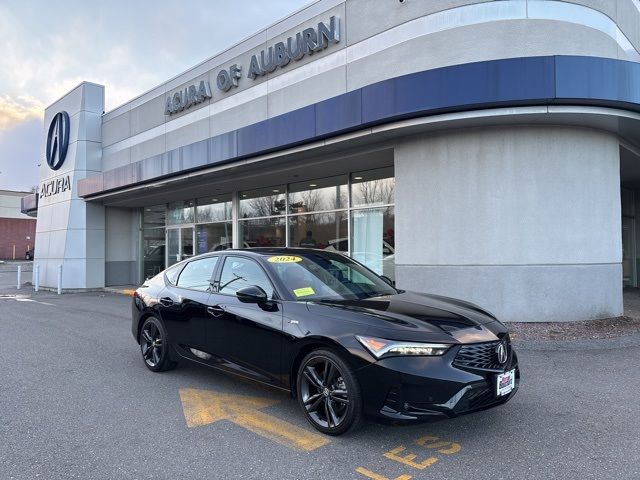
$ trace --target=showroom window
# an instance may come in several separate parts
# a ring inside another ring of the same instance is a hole
[[[143,257],[142,261],[143,279],[151,278],[161,272],[165,267],[165,246],[166,238],[165,234],[166,212],[166,204],[146,207],[142,210],[142,249]]]
[[[348,176],[347,175],[290,184],[288,189],[289,233],[289,246],[295,247],[316,248],[338,250],[341,244],[348,243]]]
[[[395,177],[394,179],[393,166],[379,169],[354,173],[351,175],[352,195],[352,207],[364,206],[389,205],[394,204]]]
[[[395,282],[395,250],[394,227],[394,202],[395,180],[392,167],[353,173],[351,177],[351,192],[352,208],[350,213],[351,223],[351,241],[350,250],[352,258],[368,267],[379,275],[385,275]]]
[[[264,247],[286,247],[286,186],[281,185],[239,193],[239,219],[238,224],[240,235],[239,247],[243,248]]]
[[[196,203],[196,236],[197,254],[223,250],[233,247],[232,230],[232,194],[226,194],[202,198],[199,198]]]
[[[393,166],[336,176],[237,192],[237,246],[241,248],[266,247],[305,247],[337,251],[351,256],[377,273],[395,280],[395,256],[394,221],[395,183]],[[145,254],[145,273],[163,269],[165,256],[164,231],[167,239],[167,266],[194,255],[231,248],[234,244],[234,194],[209,196],[145,209],[144,239],[149,255]],[[166,230],[159,226],[166,216]]]
[[[168,207],[167,224],[170,225],[189,224],[194,222],[194,210],[195,202],[191,199],[186,201],[170,203]]]

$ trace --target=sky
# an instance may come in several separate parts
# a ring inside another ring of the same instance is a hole
[[[45,107],[85,80],[105,85],[106,111],[112,109],[208,58],[229,46],[307,4],[311,0],[190,0],[186,2],[159,0],[47,0],[0,0],[0,189],[28,191],[39,182],[38,171],[44,136],[43,116]]]

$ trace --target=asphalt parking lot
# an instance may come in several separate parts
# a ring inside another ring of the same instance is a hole
[[[409,426],[397,426],[368,423],[358,432],[339,438],[322,437],[307,425],[296,403],[284,394],[197,366],[183,365],[168,373],[154,374],[146,369],[130,332],[130,298],[113,294],[56,294],[6,287],[0,291],[0,478],[6,479],[61,478],[124,479],[232,478],[255,479],[418,479],[441,478],[508,479],[516,478],[565,479],[640,479],[640,338],[566,342],[538,342],[519,346],[523,382],[517,396],[505,406],[452,420]]]

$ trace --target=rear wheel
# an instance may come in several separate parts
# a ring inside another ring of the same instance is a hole
[[[340,356],[330,350],[321,349],[310,353],[304,358],[298,371],[297,386],[297,396],[302,409],[307,419],[314,428],[326,434],[333,435],[339,435],[358,427],[362,420],[362,400],[359,386],[351,368]]]
[[[155,372],[159,372],[169,370],[175,367],[176,363],[170,359],[168,349],[169,345],[167,342],[166,332],[161,322],[154,317],[148,317],[145,321],[142,327],[140,335],[140,346],[143,359],[147,368]]]

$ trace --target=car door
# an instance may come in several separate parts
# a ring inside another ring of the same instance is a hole
[[[207,310],[211,293],[211,283],[220,256],[210,256],[191,261],[186,264],[175,279],[168,278],[170,283],[160,293],[159,300],[162,319],[167,330],[168,340],[177,347],[184,349],[194,348],[203,351],[206,347],[206,331],[208,327],[210,315]]]
[[[281,378],[282,325],[283,319],[281,302],[277,298],[274,287],[260,264],[254,259],[238,255],[229,255],[224,258],[216,282],[216,288],[209,300],[210,319],[208,332],[209,346],[224,360],[220,367],[266,382],[279,385]],[[270,303],[263,305],[240,302],[236,295],[237,290],[253,285],[259,286],[267,293]]]

